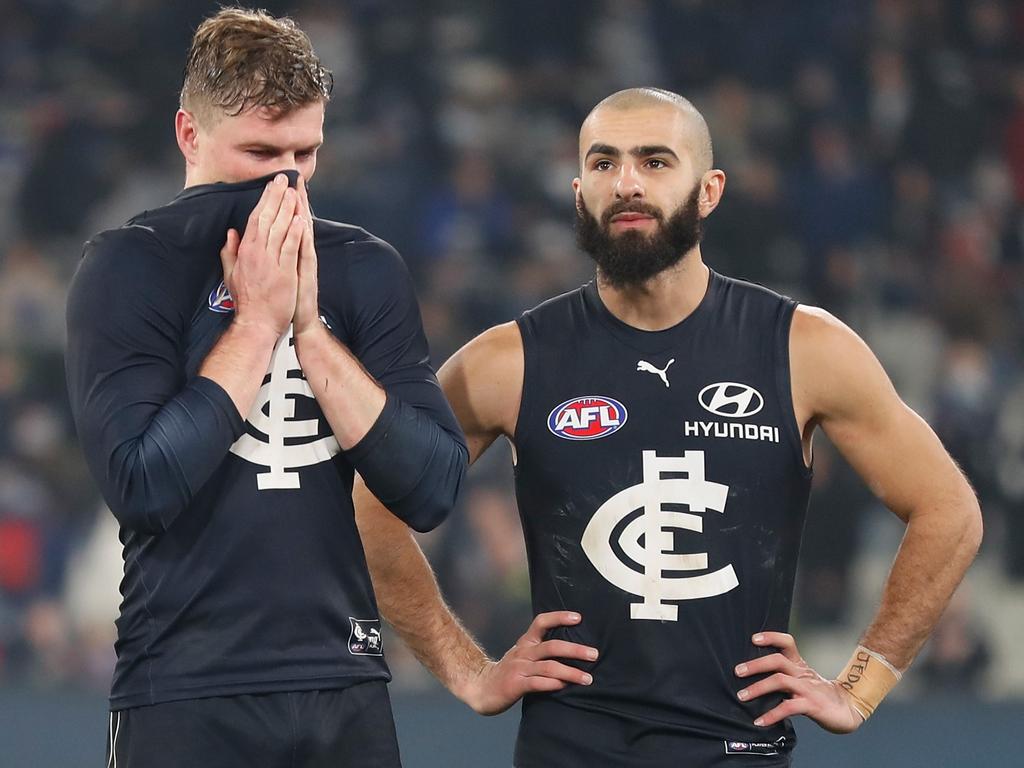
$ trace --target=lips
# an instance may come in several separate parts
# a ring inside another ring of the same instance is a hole
[[[637,212],[622,212],[611,217],[611,222],[625,222],[649,220],[654,218],[648,214]]]

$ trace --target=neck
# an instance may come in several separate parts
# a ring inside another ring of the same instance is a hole
[[[621,321],[637,329],[647,331],[658,331],[673,327],[682,321],[694,311],[703,299],[708,287],[710,272],[702,260],[698,245],[692,250],[676,265],[663,271],[640,286],[614,287],[603,281],[599,271],[597,283],[600,298],[609,311]]]

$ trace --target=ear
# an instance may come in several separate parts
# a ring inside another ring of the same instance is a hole
[[[698,209],[702,218],[708,216],[717,207],[724,193],[726,178],[725,173],[718,169],[711,169],[704,174],[701,179],[701,189],[698,199]]]
[[[200,130],[194,114],[180,108],[175,115],[175,129],[176,139],[180,150],[186,161],[187,165],[191,166],[197,163],[198,155]]]
[[[578,177],[573,179],[572,183],[572,187],[574,194],[575,202],[575,206],[578,213],[582,213],[583,206],[582,205],[582,198],[580,189],[581,187],[581,179]]]

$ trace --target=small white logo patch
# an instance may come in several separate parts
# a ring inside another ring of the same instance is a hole
[[[741,418],[753,415],[761,411],[764,405],[764,397],[754,388],[744,384],[733,382],[719,382],[703,387],[698,396],[699,402],[704,409],[718,416],[729,418]]]
[[[659,369],[651,363],[645,360],[638,361],[636,369],[639,372],[646,372],[655,374],[660,377],[667,389],[670,385],[667,376],[668,368],[676,361],[673,357],[668,362],[663,369]]]
[[[350,621],[352,628],[349,641],[349,651],[354,655],[366,655],[383,656],[383,651],[379,619],[357,619],[350,617]]]
[[[744,755],[778,755],[789,746],[785,735],[772,742],[757,742],[725,741],[725,754]]]

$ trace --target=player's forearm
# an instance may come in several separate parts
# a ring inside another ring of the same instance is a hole
[[[864,646],[883,655],[896,669],[906,669],[919,651],[947,605],[953,593],[976,554],[981,540],[982,530],[981,514],[975,497],[965,481],[955,496],[929,508],[920,509],[911,515],[903,541],[885,586],[880,609],[861,642]]]
[[[456,696],[465,701],[466,682],[488,661],[487,656],[452,613],[444,601],[432,570],[408,526],[389,512],[360,482],[354,494],[356,517],[379,609],[384,617],[419,661]]]
[[[348,349],[323,326],[319,326],[295,337],[296,353],[304,374],[342,449],[348,451],[365,437],[380,415],[386,400],[385,392]]]
[[[372,493],[384,503],[390,511],[416,530],[425,531],[436,527],[453,508],[468,462],[468,452],[460,434],[454,434],[442,426],[436,402],[431,407],[430,398],[413,392],[409,403],[381,388],[346,347],[321,326],[319,330],[305,334],[296,339],[297,353],[307,379],[348,460],[361,476]],[[436,384],[423,381],[435,400],[444,401]]]
[[[256,399],[279,337],[269,327],[243,324],[235,321],[225,331],[204,360],[198,374],[214,381],[222,387],[229,396],[243,419],[247,417]]]

